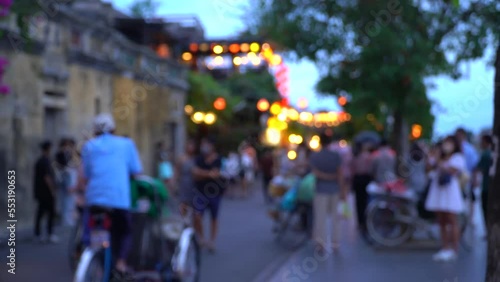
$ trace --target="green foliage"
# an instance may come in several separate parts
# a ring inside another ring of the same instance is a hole
[[[138,18],[150,18],[154,17],[159,6],[159,2],[158,2],[154,0],[135,0],[135,2],[131,4],[129,8],[132,16]]]
[[[488,14],[490,18],[498,19],[484,0],[468,6],[458,4],[454,1],[435,1],[428,5],[409,0],[397,1],[376,1],[366,0],[354,1],[332,0],[319,1],[305,0],[287,0],[273,1],[259,0],[256,15],[258,20],[256,25],[250,26],[249,30],[274,41],[283,48],[293,51],[300,58],[306,58],[316,63],[322,77],[317,85],[317,90],[321,93],[328,95],[348,94],[351,99],[345,109],[352,114],[352,125],[357,128],[370,127],[366,121],[366,114],[372,114],[379,119],[383,119],[389,114],[398,114],[408,123],[418,123],[422,125],[425,133],[431,132],[434,118],[431,112],[432,102],[428,99],[424,79],[433,75],[448,74],[455,78],[459,77],[459,63],[464,60],[481,57],[488,43],[484,40],[488,28],[480,24],[479,18]],[[475,24],[463,25],[471,20]]]
[[[223,83],[230,91],[234,95],[247,99],[252,100],[256,100],[261,98],[265,98],[271,101],[279,99],[279,94],[276,89],[273,76],[269,72],[265,71],[263,72],[249,72],[241,74],[235,74],[230,77],[225,81]]]

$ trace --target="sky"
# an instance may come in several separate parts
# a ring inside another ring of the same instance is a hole
[[[464,64],[465,75],[458,82],[445,77],[430,78],[427,80],[437,86],[428,92],[429,98],[436,102],[433,111],[437,117],[434,126],[434,136],[441,136],[451,133],[455,128],[462,126],[476,133],[486,128],[491,128],[493,117],[493,68],[487,65],[487,59]],[[241,5],[247,3],[247,0],[186,0],[180,1],[162,0],[158,12],[158,16],[179,15],[197,15],[201,21],[207,38],[216,38],[233,37],[245,27],[241,17],[242,10]],[[330,97],[326,98],[316,94],[315,85],[319,79],[319,75],[313,63],[304,60],[299,62],[285,62],[289,68],[289,76],[290,102],[295,105],[302,96],[309,101],[309,110],[314,111],[319,109],[340,110],[335,99]],[[133,0],[112,0],[114,7],[126,12]]]

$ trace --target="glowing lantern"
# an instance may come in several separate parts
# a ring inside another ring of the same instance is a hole
[[[343,96],[342,96],[338,98],[338,104],[343,107],[344,106],[347,104],[347,98]]]
[[[276,66],[281,64],[282,62],[282,57],[280,55],[276,54],[275,53],[271,59],[271,62],[270,63],[272,66]]]
[[[198,50],[198,45],[195,43],[191,43],[189,47],[190,51],[193,52],[197,52]]]
[[[191,115],[192,114],[194,109],[193,108],[191,105],[186,105],[184,108],[185,112],[187,115]]]
[[[223,53],[223,47],[221,45],[217,45],[213,47],[213,51],[215,54],[219,54]]]
[[[213,113],[207,113],[205,116],[205,118],[203,120],[205,123],[209,125],[214,124],[217,119],[217,116]]]
[[[264,50],[266,50],[270,49],[270,45],[268,43],[264,43],[262,46],[263,51]]]
[[[240,48],[241,52],[246,53],[249,51],[249,44],[245,43],[241,44]]]
[[[226,107],[226,100],[224,98],[220,97],[218,98],[214,101],[213,105],[215,109],[221,111],[225,109]]]
[[[192,117],[192,121],[197,124],[202,123],[205,118],[205,114],[201,112],[197,112],[195,113],[194,113]]]
[[[184,61],[188,61],[192,60],[193,57],[191,53],[190,52],[186,52],[182,54],[182,58]]]
[[[299,114],[296,109],[291,109],[286,113],[288,114],[288,118],[293,121],[297,121],[299,118]]]
[[[281,139],[281,132],[277,129],[272,128],[268,128],[267,130],[266,128],[265,136],[266,142],[270,145],[277,145],[280,143]]]
[[[282,108],[280,103],[278,102],[276,102],[271,105],[270,110],[271,114],[275,115],[279,115],[281,111]]]
[[[208,51],[209,47],[210,46],[206,43],[202,43],[199,47],[199,49],[201,52],[205,52]]]
[[[256,53],[257,52],[261,49],[260,48],[259,44],[254,42],[255,43],[251,43],[250,45],[250,49],[251,51]]]
[[[232,44],[229,46],[229,50],[231,53],[235,53],[234,54],[239,52],[240,51],[240,47],[239,44]]]
[[[412,127],[411,134],[414,139],[417,139],[421,137],[422,133],[422,127],[420,125],[416,124],[412,125]]]
[[[297,157],[297,153],[295,151],[291,150],[292,151],[289,151],[287,155],[290,160],[295,160]]]
[[[300,98],[298,102],[298,106],[300,109],[304,109],[308,107],[308,101],[307,99],[302,97],[303,98]]]
[[[157,54],[159,57],[166,58],[169,56],[169,49],[167,44],[160,44],[157,49]]]
[[[260,99],[257,103],[257,109],[262,112],[264,112],[268,110],[270,106],[268,100],[264,98]]]
[[[242,63],[242,59],[240,57],[237,57],[233,58],[233,64],[237,66],[240,66]]]

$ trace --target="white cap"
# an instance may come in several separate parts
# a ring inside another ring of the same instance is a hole
[[[93,123],[95,133],[96,132],[109,133],[115,129],[115,123],[113,118],[111,114],[107,113],[103,113],[96,116]]]

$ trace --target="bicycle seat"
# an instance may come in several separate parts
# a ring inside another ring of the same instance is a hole
[[[113,209],[108,207],[98,206],[90,206],[89,209],[90,213],[93,214],[111,214],[113,211]]]

